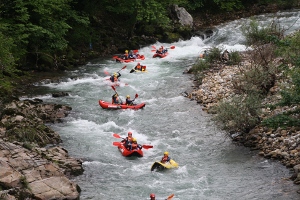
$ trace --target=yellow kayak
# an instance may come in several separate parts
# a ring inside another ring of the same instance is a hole
[[[142,70],[144,71],[139,70],[135,70],[135,72],[149,72],[146,70]]]
[[[151,171],[156,170],[160,170],[167,169],[176,168],[178,167],[178,163],[177,163],[173,160],[171,158],[170,162],[164,163],[158,162],[154,162],[151,168]]]
[[[146,70],[142,70],[144,71],[132,69],[130,72],[130,73],[137,72],[149,72]]]

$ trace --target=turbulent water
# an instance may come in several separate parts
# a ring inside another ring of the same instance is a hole
[[[117,63],[110,59],[101,59],[93,61],[75,71],[67,72],[65,79],[58,83],[38,83],[35,96],[42,99],[46,102],[52,102],[70,105],[73,109],[71,114],[65,119],[64,123],[49,125],[54,129],[59,132],[63,140],[63,145],[69,152],[71,156],[84,159],[84,174],[73,179],[82,187],[81,199],[107,200],[120,199],[149,199],[149,193],[155,193],[158,199],[164,199],[174,193],[174,200],[220,200],[259,199],[269,200],[300,199],[296,191],[300,188],[287,179],[291,174],[288,169],[278,163],[256,156],[257,152],[252,152],[246,148],[232,144],[230,140],[224,138],[224,133],[211,122],[209,115],[203,112],[200,105],[182,96],[182,92],[192,87],[193,83],[190,76],[181,73],[194,62],[205,49],[215,46],[230,50],[242,50],[246,48],[243,44],[245,40],[239,28],[250,20],[242,19],[220,25],[213,36],[203,41],[195,36],[189,40],[170,44],[163,44],[158,43],[139,49],[139,53],[145,55],[146,59],[140,63],[147,66],[148,73],[129,73],[136,63],[123,64]],[[129,86],[115,87],[124,102],[126,94],[133,96],[138,93],[135,103],[146,102],[146,107],[140,110],[106,110],[101,108],[98,103],[99,98],[111,102],[111,96],[116,92],[106,83],[107,73],[111,74],[126,66],[121,72],[121,81]],[[148,144],[153,145],[152,149],[144,149],[144,158],[124,158],[112,143],[121,140],[113,137],[113,132],[125,137],[128,131],[132,132],[140,144]],[[282,23],[282,27],[286,28],[293,25],[289,30],[291,32],[300,27],[299,12],[278,13],[276,18],[272,15],[261,15],[256,19],[267,24],[273,20]],[[153,163],[161,159],[164,151],[168,151],[171,157],[179,164],[179,168],[160,172],[151,172],[150,168]],[[176,49],[169,49],[169,56],[162,59],[152,58],[153,50],[152,46],[158,47],[162,45],[166,47],[174,45]],[[68,92],[71,96],[59,98],[51,98],[51,92]]]

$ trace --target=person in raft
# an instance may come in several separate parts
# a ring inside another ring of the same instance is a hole
[[[156,53],[163,54],[167,52],[167,49],[163,49],[165,48],[162,46],[156,51]]]
[[[171,157],[170,159],[169,154],[168,152],[164,152],[164,155],[161,160],[161,163],[165,163],[170,161]]]
[[[137,63],[136,67],[135,65],[135,70],[141,71],[145,71],[146,70],[146,66],[143,66],[139,63]]]
[[[123,143],[126,149],[127,148],[129,151],[129,147],[128,149],[129,145],[131,145],[133,137],[132,136],[132,132],[128,132],[128,136],[121,141],[121,143]]]
[[[114,94],[112,97],[112,104],[121,104],[118,94]]]
[[[150,200],[155,200],[155,195],[156,194],[152,193],[150,195]]]
[[[126,105],[130,105],[130,106],[134,105],[133,102],[133,101],[135,101],[130,99],[130,95],[127,95],[126,98]]]
[[[128,56],[129,59],[136,59],[137,57],[137,55],[131,50],[130,49]]]
[[[131,145],[129,145],[129,147],[130,151],[135,150],[143,149],[141,148],[143,147],[139,144],[137,142],[136,138],[133,138],[132,141]]]
[[[116,73],[114,73],[110,78],[111,82],[115,82],[119,81],[119,77],[122,75],[118,72]]]
[[[121,57],[123,60],[127,60],[129,56],[128,51],[129,50],[125,50],[125,54]]]

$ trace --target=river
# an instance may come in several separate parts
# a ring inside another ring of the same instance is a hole
[[[129,73],[136,63],[127,64],[117,63],[110,58],[94,60],[74,71],[66,72],[66,76],[57,83],[42,82],[36,84],[36,91],[33,97],[41,98],[46,102],[50,102],[69,105],[73,108],[72,113],[62,123],[49,125],[61,135],[63,141],[62,145],[68,150],[71,156],[84,159],[84,174],[73,179],[82,188],[81,199],[107,200],[122,199],[149,199],[149,193],[155,193],[158,199],[166,199],[169,195],[174,194],[173,200],[251,200],[255,199],[264,200],[293,200],[300,199],[300,195],[295,192],[300,188],[288,180],[292,173],[278,162],[266,159],[244,147],[235,145],[230,140],[225,138],[223,132],[217,128],[211,120],[211,116],[204,112],[199,104],[182,96],[182,93],[194,86],[190,75],[183,74],[184,70],[194,62],[205,49],[216,46],[224,49],[241,51],[245,49],[244,45],[245,40],[239,28],[250,19],[242,19],[219,25],[212,37],[204,40],[194,37],[189,40],[168,44],[156,43],[139,49],[139,53],[145,55],[146,59],[140,63],[147,66],[148,73]],[[132,97],[138,94],[135,103],[145,102],[146,106],[140,110],[106,110],[101,108],[98,103],[99,99],[111,102],[111,97],[115,92],[105,81],[106,73],[114,73],[126,65],[125,69],[121,70],[121,81],[129,86],[115,87],[123,101],[128,93]],[[128,131],[132,132],[140,144],[151,144],[154,148],[144,149],[144,158],[124,158],[112,143],[121,140],[113,137],[113,132],[125,137]],[[283,27],[294,26],[287,31],[292,32],[300,27],[298,11],[283,13],[256,16],[257,20],[266,24],[274,20],[281,22]],[[150,168],[153,163],[161,159],[164,151],[168,151],[171,157],[179,164],[179,168],[160,172],[151,172]],[[168,47],[174,45],[175,49],[169,49],[169,55],[163,59],[153,58],[152,46],[158,47],[161,45]],[[70,96],[59,98],[51,98],[53,92],[68,92]]]

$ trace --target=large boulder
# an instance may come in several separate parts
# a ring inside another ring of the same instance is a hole
[[[181,7],[178,7],[178,5],[174,5],[172,11],[173,15],[177,17],[178,22],[183,26],[184,26],[188,27],[192,29],[193,25],[193,17],[187,12],[185,8]]]

